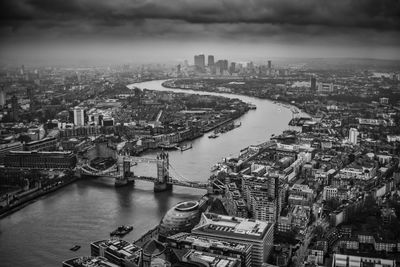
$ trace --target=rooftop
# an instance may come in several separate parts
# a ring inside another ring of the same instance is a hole
[[[267,232],[273,225],[272,223],[264,221],[221,215],[210,213],[203,213],[200,225],[194,228],[192,232],[195,233],[212,233],[218,236],[236,237],[248,239],[252,239],[256,240],[263,239]]]
[[[172,240],[180,242],[187,242],[197,247],[212,247],[222,249],[226,249],[243,252],[243,251],[247,251],[251,247],[250,245],[237,242],[229,242],[211,238],[206,238],[199,235],[188,233],[179,233],[177,234],[172,236],[167,239],[172,241]]]
[[[197,201],[186,201],[188,202],[183,202],[176,205],[175,208],[176,210],[181,211],[189,211],[194,210],[198,208],[199,204]]]
[[[195,264],[199,266],[221,267],[233,267],[240,266],[240,260],[236,258],[219,255],[217,255],[210,253],[199,251],[193,250],[189,250],[184,256],[184,261],[197,263]]]
[[[103,240],[97,241],[92,243],[92,245],[99,246],[103,246],[112,253],[114,252],[128,257],[134,254],[138,251],[142,249],[136,246],[131,243],[124,240],[111,239],[109,240]]]

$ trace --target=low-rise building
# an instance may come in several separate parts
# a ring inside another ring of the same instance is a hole
[[[242,267],[251,267],[251,245],[244,243],[232,241],[228,242],[225,241],[189,233],[179,233],[169,237],[165,240],[169,249],[186,252],[189,250],[195,250],[202,251],[224,256],[235,258],[239,258],[241,262]]]
[[[71,169],[75,167],[77,161],[75,156],[71,151],[66,152],[54,151],[49,152],[47,151],[11,151],[6,154],[4,161],[5,167],[16,168],[42,169]]]
[[[269,222],[250,219],[240,218],[209,213],[203,213],[199,224],[191,232],[208,238],[212,238],[224,241],[240,242],[250,244],[252,247],[252,255],[251,266],[257,267],[266,262],[269,257],[273,244],[274,224]]]
[[[29,151],[51,151],[56,149],[57,141],[57,139],[53,137],[49,137],[39,140],[30,142],[25,144],[25,149]]]
[[[143,250],[129,242],[122,240],[112,239],[114,240],[103,240],[94,242],[90,244],[91,250],[91,255],[104,257],[112,263],[117,264],[118,266],[141,267],[143,260]]]
[[[185,262],[194,264],[197,266],[201,266],[218,267],[222,266],[237,267],[241,266],[240,259],[220,255],[216,255],[211,253],[204,252],[202,251],[190,250],[183,256],[182,261]]]
[[[388,267],[395,267],[396,265],[396,261],[391,259],[383,259],[383,258],[361,255],[338,254],[334,253],[332,259],[332,267],[351,267],[360,266],[383,267],[381,266]]]

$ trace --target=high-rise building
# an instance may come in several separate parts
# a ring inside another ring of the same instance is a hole
[[[230,67],[229,69],[230,73],[234,73],[236,69],[236,63],[235,62],[231,62]]]
[[[268,69],[271,69],[272,68],[272,64],[271,60],[268,60]]]
[[[313,75],[310,80],[311,86],[311,91],[316,91],[317,88],[316,79]]]
[[[249,210],[252,211],[253,216],[255,219],[276,222],[278,217],[280,213],[281,207],[279,197],[279,180],[278,176],[273,175],[269,175],[265,177],[260,177],[244,175],[242,178],[242,190]]]
[[[209,67],[214,66],[215,62],[214,64],[214,56],[213,55],[209,55],[208,58],[208,65]]]
[[[259,267],[265,263],[269,257],[273,244],[274,224],[269,222],[251,219],[213,214],[214,213],[203,213],[201,217],[200,222],[192,231],[191,233],[206,237],[229,242],[239,242],[243,244],[248,244],[252,245],[251,260],[251,266]]]
[[[74,125],[79,126],[83,126],[84,124],[84,109],[80,107],[75,107],[73,111],[74,113]]]
[[[194,58],[194,64],[198,69],[203,70],[205,66],[205,58],[204,54],[200,55],[195,55]]]
[[[354,128],[350,128],[349,133],[349,142],[356,145],[358,140],[358,130]]]
[[[4,107],[6,102],[6,95],[5,91],[3,87],[1,87],[0,90],[0,107]]]
[[[223,70],[228,70],[228,60],[222,60],[222,62],[223,64],[222,63]]]
[[[11,99],[11,119],[14,121],[18,121],[19,119],[19,109],[18,100],[16,96],[14,94],[13,97]]]

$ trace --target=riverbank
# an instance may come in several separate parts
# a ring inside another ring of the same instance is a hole
[[[0,210],[0,219],[1,219],[33,203],[38,199],[49,194],[54,192],[78,180],[79,178],[75,176],[72,176],[71,179],[67,179],[60,183],[50,188],[46,189],[39,189],[24,197],[14,204],[4,208]]]
[[[313,116],[309,114],[304,111],[302,107],[301,107],[295,103],[290,102],[283,99],[277,99],[270,96],[267,96],[263,97],[255,95],[239,93],[238,92],[226,91],[223,92],[215,91],[209,88],[195,89],[197,88],[188,88],[180,87],[178,86],[174,87],[169,84],[172,81],[177,79],[170,79],[165,81],[161,84],[161,85],[166,88],[170,89],[189,90],[197,91],[201,92],[220,93],[235,95],[241,95],[249,97],[251,97],[259,99],[272,101],[277,102],[275,103],[280,104],[284,107],[290,109],[293,114],[294,110],[292,109],[297,108],[302,113],[307,115],[308,116],[312,117]]]
[[[39,199],[17,212],[0,220],[0,255],[3,265],[19,267],[28,266],[58,266],[61,260],[69,258],[73,255],[70,249],[74,244],[83,245],[78,254],[83,255],[90,255],[90,249],[88,245],[95,240],[108,238],[110,230],[119,225],[134,225],[133,231],[126,236],[126,240],[137,240],[159,223],[166,212],[179,202],[198,200],[205,192],[195,189],[175,186],[172,191],[154,194],[153,189],[153,184],[139,181],[132,187],[115,187],[111,180],[101,178],[92,180],[81,179],[70,185],[60,189],[55,193]],[[242,126],[226,133],[215,139],[210,139],[205,135],[192,141],[193,148],[188,150],[183,153],[179,150],[169,151],[170,164],[174,167],[170,174],[178,177],[184,177],[191,181],[205,181],[211,175],[210,168],[216,163],[227,157],[238,154],[240,148],[247,147],[253,144],[260,144],[273,134],[278,134],[288,128],[288,123],[292,116],[290,110],[281,108],[272,101],[237,95],[222,94],[218,95],[230,98],[237,98],[246,103],[252,103],[256,105],[257,109],[249,111],[239,119]],[[166,91],[173,91],[161,86],[162,81],[153,81],[131,85],[143,89]],[[156,166],[150,168],[147,164],[138,164],[135,168],[136,175],[151,176],[156,174]],[[146,152],[146,157],[155,158],[158,152]],[[185,93],[199,94],[203,92],[188,91]],[[43,257],[43,251],[49,252]]]

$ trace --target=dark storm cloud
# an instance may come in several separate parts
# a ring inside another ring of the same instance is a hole
[[[232,54],[242,53],[267,54],[286,56],[291,55],[333,56],[354,55],[361,57],[370,55],[386,58],[399,58],[400,42],[400,0],[394,0],[0,0],[0,58],[6,58],[11,62],[17,58],[22,61],[29,57],[45,58],[51,53],[56,58],[69,54],[63,58],[80,57],[90,53],[95,59],[101,55],[113,59],[113,54],[118,52],[123,59],[128,54],[142,55],[143,60],[169,49],[176,49],[176,54],[186,51],[187,55],[195,53],[200,49],[225,52],[228,46]],[[174,54],[169,51],[165,58]]]
[[[238,23],[292,25],[312,25],[334,27],[352,27],[385,30],[400,30],[400,0],[341,0],[337,1],[323,0],[193,0],[145,0],[141,1],[117,0],[109,1],[99,0],[2,0],[1,19],[3,26],[20,27],[29,24],[52,27],[62,25],[67,21],[79,21],[83,23],[98,24],[112,27],[140,20],[150,19],[161,20],[177,20],[192,24],[234,24]]]

